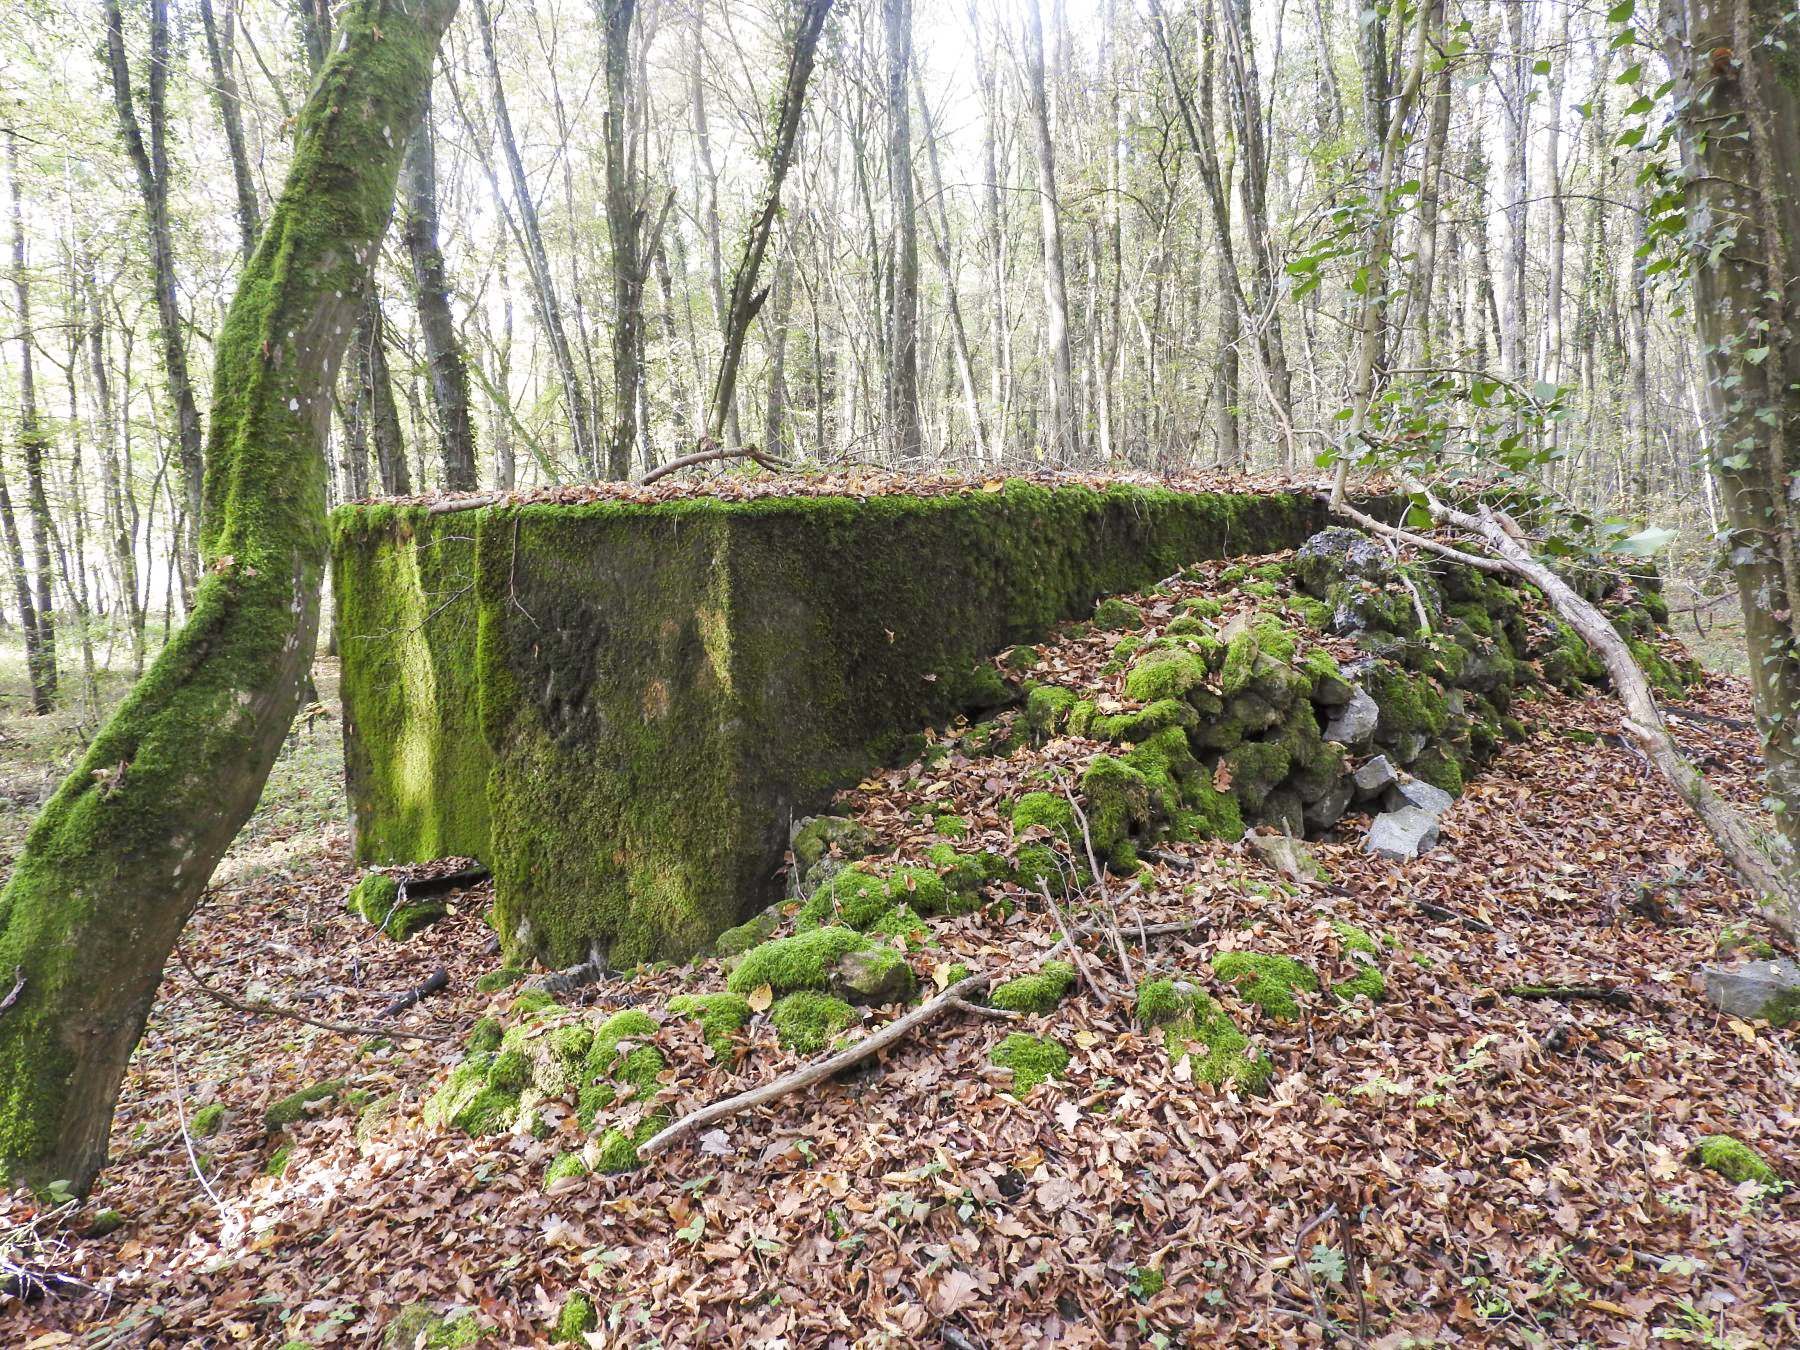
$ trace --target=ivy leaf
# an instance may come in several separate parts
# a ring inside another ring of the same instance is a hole
[[[1746,361],[1753,365],[1760,366],[1766,359],[1771,349],[1767,346],[1761,346],[1748,350],[1744,355]]]
[[[1662,527],[1650,526],[1612,545],[1614,551],[1645,557],[1654,555],[1676,537],[1677,531]]]

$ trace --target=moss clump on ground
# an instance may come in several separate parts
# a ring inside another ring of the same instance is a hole
[[[1215,975],[1221,982],[1231,985],[1238,996],[1255,1005],[1268,1015],[1280,1021],[1296,1021],[1301,1016],[1301,1006],[1296,996],[1297,991],[1317,992],[1319,979],[1311,969],[1292,957],[1273,954],[1234,951],[1216,954],[1211,963]]]
[[[387,936],[397,941],[404,941],[421,929],[445,917],[449,911],[441,901],[430,900],[412,904],[400,904],[401,890],[398,882],[389,874],[372,872],[356,884],[346,902],[346,908],[375,925]]]
[[[284,1142],[273,1152],[265,1165],[264,1170],[266,1174],[272,1177],[279,1178],[283,1176],[292,1153],[294,1145],[290,1142]]]
[[[517,1016],[528,1016],[538,1014],[565,1011],[552,995],[542,990],[532,989],[518,996],[510,1006],[510,1012]]]
[[[778,1000],[770,1009],[770,1020],[782,1044],[802,1054],[813,1054],[825,1049],[834,1037],[857,1022],[858,1014],[851,1005],[839,998],[813,990],[799,990]]]
[[[494,971],[486,972],[477,979],[475,988],[478,993],[489,994],[500,992],[525,979],[528,973],[524,968],[507,966]]]
[[[1695,1149],[1701,1166],[1718,1173],[1735,1184],[1753,1181],[1766,1186],[1775,1184],[1780,1176],[1759,1151],[1737,1138],[1727,1135],[1713,1135],[1700,1139]]]
[[[466,1042],[466,1049],[472,1053],[490,1052],[498,1049],[504,1035],[504,1028],[498,1020],[490,1017],[483,1017],[476,1022]]]
[[[1173,1061],[1189,1058],[1194,1079],[1215,1086],[1229,1086],[1258,1094],[1266,1089],[1274,1068],[1264,1056],[1249,1053],[1250,1041],[1215,1000],[1191,982],[1160,978],[1141,982],[1137,992],[1137,1019],[1146,1029],[1161,1029],[1166,1049]]]
[[[1059,793],[1039,791],[1025,794],[1012,804],[1012,822],[1015,833],[1020,833],[1033,826],[1043,826],[1058,840],[1067,841],[1075,830],[1073,809],[1067,798]]]
[[[312,1107],[316,1104],[335,1100],[346,1088],[345,1080],[333,1078],[305,1088],[277,1101],[267,1108],[264,1114],[264,1122],[268,1131],[272,1133],[314,1114]]]
[[[666,1062],[653,1044],[641,1043],[652,1040],[660,1028],[653,1017],[639,1009],[627,1009],[614,1014],[595,1032],[593,1042],[582,1068],[582,1084],[577,1097],[577,1119],[584,1129],[592,1129],[596,1116],[623,1098],[647,1102],[656,1094],[659,1075],[667,1068]]]
[[[474,1314],[465,1312],[451,1316],[435,1314],[426,1304],[412,1304],[402,1309],[385,1330],[382,1341],[384,1350],[458,1350],[478,1344],[482,1338],[482,1330]]]
[[[1143,611],[1138,606],[1118,598],[1108,598],[1097,605],[1093,618],[1094,627],[1103,630],[1130,629],[1142,628],[1144,620]]]
[[[521,1090],[528,1085],[547,1095],[560,1096],[576,1088],[594,1039],[594,1030],[585,1022],[574,1022],[538,1032],[530,1023],[509,1030],[503,1038],[500,1051],[489,1073],[489,1083],[504,1090]]]
[[[734,994],[746,994],[766,984],[776,996],[802,989],[823,989],[828,986],[832,969],[840,958],[867,945],[867,938],[851,928],[831,926],[764,943],[749,951],[727,979],[727,989]]]
[[[1038,972],[1010,980],[994,988],[990,996],[990,1002],[995,1008],[1024,1013],[1046,1013],[1051,1011],[1068,995],[1075,983],[1076,971],[1070,963],[1052,960],[1045,962]]]
[[[212,1103],[197,1110],[191,1118],[189,1129],[191,1135],[196,1138],[209,1138],[217,1134],[223,1125],[226,1112],[222,1103]]]
[[[749,1022],[751,1011],[748,1002],[739,995],[727,992],[707,994],[680,995],[670,999],[668,1009],[671,1014],[693,1018],[699,1022],[703,1037],[718,1058],[729,1058],[733,1047],[733,1037]]]
[[[509,1130],[518,1113],[519,1090],[494,1086],[489,1075],[500,1058],[498,1052],[480,1052],[469,1055],[453,1069],[443,1085],[426,1101],[422,1114],[426,1124],[433,1127],[454,1127],[474,1135],[498,1134]]]
[[[1070,1062],[1070,1053],[1055,1040],[1036,1037],[1023,1033],[1011,1033],[990,1052],[990,1062],[999,1067],[1010,1069],[1013,1074],[1012,1094],[1022,1099],[1043,1081],[1060,1078]]]
[[[555,1157],[546,1170],[544,1187],[547,1191],[557,1182],[566,1178],[587,1176],[589,1170],[581,1154],[576,1152],[564,1152]]]
[[[598,1326],[598,1314],[592,1301],[585,1293],[574,1292],[565,1300],[556,1323],[554,1340],[558,1343],[582,1345],[586,1344],[586,1335]]]
[[[1040,685],[1030,691],[1026,699],[1025,720],[1028,727],[1040,738],[1050,737],[1063,726],[1076,700],[1076,695],[1069,689],[1051,685]]]

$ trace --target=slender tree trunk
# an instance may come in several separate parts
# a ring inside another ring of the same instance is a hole
[[[100,460],[103,478],[103,510],[116,587],[127,624],[133,659],[133,676],[142,672],[145,655],[145,609],[139,587],[134,526],[127,511],[128,476],[122,471],[117,444],[117,428],[105,342],[103,313],[91,257],[82,254],[79,263],[82,283],[87,297],[87,341],[91,383],[95,394]]]
[[[987,461],[989,439],[980,401],[960,298],[945,199],[945,191],[939,159],[933,119],[922,85],[914,85],[925,139],[934,208],[926,210],[927,235],[943,279],[957,372],[961,383],[977,460]]]
[[[912,0],[883,0],[886,47],[886,110],[888,122],[887,161],[890,193],[892,278],[888,333],[888,446],[895,462],[915,461],[921,454],[918,341],[919,312],[917,238],[908,92],[912,39]]]
[[[182,561],[184,594],[193,594],[197,563],[197,523],[200,517],[203,463],[201,423],[188,370],[182,318],[178,302],[168,206],[169,167],[166,149],[166,89],[169,59],[167,0],[149,0],[150,55],[145,103],[149,135],[147,145],[133,96],[119,0],[104,0],[107,55],[115,110],[126,152],[134,167],[145,212],[152,275],[170,399],[174,409],[184,487],[187,525],[180,557]]]
[[[820,34],[833,0],[800,0],[769,158],[769,178],[763,202],[748,229],[741,259],[734,275],[721,360],[707,421],[706,436],[716,443],[724,428],[727,411],[734,403],[737,374],[748,329],[768,295],[767,289],[759,286],[759,274],[779,206],[781,192],[799,132],[807,84],[811,74]]]
[[[613,284],[613,322],[612,343],[614,412],[608,446],[607,477],[617,479],[629,478],[635,449],[637,399],[641,378],[643,268],[642,261],[643,206],[635,172],[635,137],[627,123],[635,103],[630,92],[631,51],[630,46],[635,0],[603,0],[600,6],[605,44],[604,62],[607,93],[604,136],[607,212]]]
[[[53,561],[49,541],[52,528],[45,485],[44,454],[48,442],[39,418],[32,357],[35,340],[30,319],[30,297],[17,135],[10,127],[5,131],[11,196],[12,251],[11,264],[19,353],[20,441],[26,473],[27,508],[31,519],[35,578],[33,603],[21,606],[33,710],[40,714],[51,712],[57,698],[57,670],[54,623]],[[20,555],[17,568],[23,580],[25,563]]]
[[[379,485],[383,496],[407,496],[413,492],[385,348],[383,316],[377,289],[371,285],[355,340],[354,376],[363,413],[362,426],[374,455]]]
[[[1525,378],[1526,279],[1528,166],[1527,153],[1531,115],[1529,59],[1525,48],[1524,3],[1504,4],[1506,48],[1501,55],[1505,73],[1501,84],[1504,140],[1501,197],[1505,242],[1500,276],[1499,313],[1500,362],[1506,377],[1521,383]]]
[[[33,711],[41,715],[51,711],[54,703],[41,689],[41,664],[37,612],[19,530],[3,465],[0,465],[0,530],[3,530],[15,600],[20,613],[20,624],[26,651],[28,677],[31,685]]]
[[[1005,459],[1008,442],[1008,411],[1011,399],[1011,337],[1007,314],[1004,214],[995,129],[1000,114],[997,69],[986,57],[978,6],[971,0],[969,11],[977,78],[983,101],[982,140],[982,190],[983,221],[989,289],[990,375],[989,405],[993,421],[992,447],[996,462]]]
[[[475,0],[475,11],[493,97],[495,134],[507,165],[536,307],[558,374],[569,416],[575,458],[582,472],[598,479],[602,470],[587,390],[570,348],[552,271],[542,237],[537,208],[511,126],[496,50],[493,22],[485,0]]]
[[[90,745],[83,759],[34,822],[0,901],[0,969],[18,972],[17,996],[0,1019],[0,1169],[8,1185],[63,1182],[85,1195],[102,1166],[119,1083],[150,1009],[166,958],[216,865],[253,807],[297,708],[313,655],[326,544],[324,439],[333,385],[391,207],[402,146],[419,118],[439,36],[455,10],[455,0],[363,0],[352,7],[298,122],[294,165],[219,335],[202,545],[208,565],[190,618]]]
[[[236,214],[241,234],[243,259],[249,261],[261,223],[245,142],[240,98],[233,70],[235,0],[227,0],[223,26],[217,23],[211,0],[200,0],[200,8],[213,84],[212,90],[226,137],[236,192]]]
[[[402,235],[411,263],[414,297],[430,379],[440,443],[443,488],[447,491],[469,491],[477,488],[477,471],[466,352],[458,336],[449,301],[449,287],[444,259],[438,243],[439,234],[433,125],[429,100],[423,117],[407,148],[401,176]]]
[[[1050,411],[1046,449],[1054,463],[1072,464],[1081,452],[1080,438],[1076,425],[1063,243],[1045,74],[1042,26],[1038,0],[1027,0],[1024,9],[1025,81],[1036,154],[1045,274],[1045,341],[1050,357]]]
[[[729,314],[724,287],[721,235],[718,207],[718,180],[713,161],[704,87],[704,9],[702,0],[694,0],[691,49],[690,92],[698,166],[702,181],[701,215],[708,244],[708,273],[715,318],[722,340],[729,327]],[[732,446],[742,445],[735,394],[726,409],[723,427],[727,439]],[[696,376],[703,384],[705,372],[697,369]],[[714,370],[715,386],[718,372]]]

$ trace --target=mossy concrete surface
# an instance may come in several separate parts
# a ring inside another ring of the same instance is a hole
[[[991,702],[1004,692],[987,656],[1200,559],[1295,547],[1323,524],[1323,505],[1306,494],[1207,494],[1122,486],[1104,492],[1012,482],[1002,491],[943,497],[692,499],[658,504],[500,505],[433,517],[426,507],[348,506],[335,516],[333,535],[350,785],[359,857],[370,862],[420,861],[453,853],[480,857],[496,874],[495,920],[509,951],[566,967],[601,949],[614,965],[688,954],[774,897],[786,825],[883,760],[919,728]]]

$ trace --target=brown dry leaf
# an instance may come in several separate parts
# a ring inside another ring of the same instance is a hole
[[[755,987],[746,998],[746,1002],[752,1011],[759,1013],[767,1011],[773,1001],[772,987],[766,983]]]

